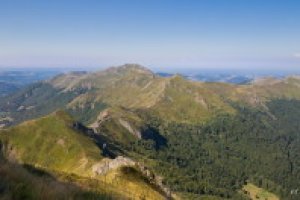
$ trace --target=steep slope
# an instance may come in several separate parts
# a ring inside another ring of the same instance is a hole
[[[204,87],[202,83],[188,81],[183,78],[179,76],[175,76],[167,79],[168,83],[167,82],[162,98],[150,109],[163,119],[170,121],[184,123],[201,123],[205,122],[213,117],[223,113],[234,113],[234,109],[227,103],[216,93]]]
[[[166,178],[165,181],[173,190],[178,192],[189,200],[194,195],[195,199],[210,195],[216,196],[222,199],[243,199],[239,192],[245,184],[249,182],[254,184],[277,195],[281,199],[295,200],[299,197],[290,193],[291,189],[295,185],[299,185],[300,169],[299,160],[300,156],[299,152],[300,145],[299,124],[300,104],[300,100],[272,100],[266,104],[272,116],[260,109],[250,107],[236,106],[237,115],[221,115],[214,119],[203,125],[199,125],[176,123],[168,123],[158,122],[157,119],[149,117],[145,119],[153,127],[158,130],[160,134],[166,137],[167,141],[167,147],[158,151],[151,147],[151,143],[147,142],[140,142],[134,143],[132,149],[140,154],[144,159],[148,166],[154,168],[156,172]]]
[[[12,199],[16,200],[31,199],[115,199],[116,197],[112,195],[89,190],[79,187],[79,186],[69,182],[63,182],[56,179],[52,176],[46,172],[29,166],[22,166],[15,163],[11,163],[6,160],[0,154],[0,199]]]
[[[155,183],[150,183],[147,176],[143,174],[137,166],[138,163],[129,159],[120,157],[113,159],[103,157],[104,153],[98,147],[94,137],[88,137],[81,131],[84,129],[75,122],[65,112],[59,111],[48,116],[35,120],[25,122],[17,126],[2,130],[0,133],[0,142],[2,151],[9,160],[36,167],[44,170],[59,178],[69,180],[93,191],[105,193],[109,192],[113,194],[123,196],[125,199],[130,198],[137,199],[143,196],[149,199],[163,199],[164,194]],[[129,170],[122,170],[126,166]],[[122,188],[127,185],[126,191]],[[104,173],[103,168],[106,170]]]

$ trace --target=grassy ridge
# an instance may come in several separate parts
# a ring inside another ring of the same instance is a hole
[[[0,131],[0,140],[2,151],[9,159],[44,170],[50,173],[61,180],[80,185],[80,188],[85,188],[95,192],[96,198],[98,194],[108,194],[113,197],[119,195],[118,199],[138,199],[142,198],[151,199],[163,199],[163,195],[147,181],[147,178],[135,173],[117,168],[104,175],[100,175],[96,176],[92,171],[92,166],[97,163],[105,162],[97,145],[88,137],[73,128],[73,119],[63,111],[58,111],[45,117],[30,121],[25,122],[17,126]],[[29,185],[24,192],[28,192],[33,195],[28,199],[34,199],[36,195],[40,192],[40,188],[35,189],[35,185]],[[10,176],[6,178],[9,180],[14,178]],[[86,194],[93,196],[93,194]],[[56,199],[51,197],[50,199]]]
[[[18,126],[2,131],[1,138],[11,150],[8,150],[7,154],[12,154],[15,148],[16,152],[14,156],[18,159],[29,164],[36,165],[45,168],[69,172],[78,173],[82,175],[86,173],[86,168],[101,158],[101,153],[97,146],[90,139],[75,131],[72,127],[72,119],[63,112],[55,112],[55,113],[41,119],[26,122]]]

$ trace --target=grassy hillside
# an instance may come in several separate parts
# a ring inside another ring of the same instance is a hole
[[[15,163],[11,163],[6,160],[0,155],[0,199],[7,200],[12,199],[16,200],[33,199],[61,199],[59,200],[68,199],[118,199],[118,196],[102,192],[89,190],[86,187],[85,189],[80,187],[79,186],[69,182],[63,182],[56,179],[45,171],[42,171],[29,166],[22,166]]]
[[[78,129],[74,129],[74,122],[71,117],[64,112],[58,111],[48,116],[34,120],[25,122],[17,126],[0,131],[0,141],[2,145],[2,151],[6,157],[10,160],[47,171],[62,180],[78,184],[82,187],[87,188],[100,193],[110,193],[114,195],[119,195],[126,199],[128,198],[139,199],[142,195],[147,199],[163,199],[163,196],[156,187],[149,183],[148,178],[138,172],[133,174],[129,171],[122,171],[119,167],[111,170],[108,174],[103,174],[97,175],[93,170],[95,165],[111,161],[111,159],[103,158],[101,151],[93,140],[85,135]]]
[[[71,118],[63,112],[59,111],[41,119],[25,122],[15,127],[10,128],[6,130],[3,130],[0,137],[6,147],[6,154],[28,164],[36,165],[40,167],[49,169],[75,173],[83,175],[87,173],[87,168],[101,158],[101,153],[98,147],[90,139],[73,129],[73,122]]]

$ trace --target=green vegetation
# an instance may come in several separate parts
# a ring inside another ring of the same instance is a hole
[[[96,121],[97,115],[106,108],[107,108],[107,105],[103,103],[100,102],[100,103],[97,102],[88,107],[80,108],[81,107],[76,107],[68,109],[67,110],[76,120],[81,122],[85,124],[86,125],[88,125]]]
[[[106,108],[114,108],[119,107],[129,109],[142,109],[155,114],[166,121],[180,123],[188,123],[197,124],[206,123],[218,115],[223,114],[236,114],[236,110],[232,106],[230,102],[241,103],[247,106],[257,107],[264,111],[265,105],[269,100],[278,98],[293,99],[300,99],[300,79],[297,77],[290,77],[282,80],[272,79],[262,79],[248,85],[233,85],[222,83],[202,83],[190,81],[178,76],[164,78],[156,75],[147,69],[141,66],[132,64],[128,64],[114,68],[110,68],[104,71],[89,73],[71,73],[58,76],[49,81],[37,83],[31,85],[7,97],[0,99],[0,113],[5,113],[5,117],[9,117],[14,120],[6,123],[6,125],[14,125],[26,120],[46,115],[60,109],[66,109],[72,113],[75,118],[86,124],[94,123],[100,111]]]
[[[243,188],[243,192],[253,200],[255,199],[260,200],[266,200],[264,199],[271,200],[279,200],[279,198],[275,195],[274,194],[269,192],[262,188],[258,188],[258,187],[250,183],[247,183]]]
[[[72,183],[59,181],[51,175],[46,172],[36,169],[31,166],[25,165],[25,167],[20,165],[11,163],[6,160],[0,154],[0,199],[7,200],[12,199],[16,200],[45,199],[57,199],[61,200],[72,199],[101,199],[105,200],[120,199],[115,195],[107,194],[94,190],[83,189]]]
[[[6,154],[14,157],[28,164],[35,165],[48,169],[76,173],[83,175],[87,173],[86,168],[94,163],[101,158],[101,152],[95,143],[90,139],[74,129],[72,119],[62,111],[58,111],[46,117],[31,121],[26,122],[18,126],[3,130],[0,137],[6,147]]]
[[[300,137],[299,133],[300,127],[298,120],[300,113],[300,101],[292,100],[275,100],[267,104],[269,108],[269,113],[258,110],[235,106],[239,113],[237,116],[223,115],[219,116],[209,123],[200,126],[172,123],[164,123],[148,116],[149,126],[154,126],[168,141],[166,148],[156,151],[151,141],[138,141],[133,144],[133,151],[137,152],[141,159],[149,165],[153,167],[157,172],[166,178],[165,181],[174,191],[185,193],[190,193],[200,195],[214,195],[224,198],[240,199],[237,193],[249,179],[257,185],[277,194],[283,199],[297,199],[297,197],[290,195],[290,190],[299,185],[300,170],[299,166],[300,154]],[[143,113],[145,119],[148,115]],[[269,116],[271,112],[274,116]]]
[[[6,114],[6,116],[14,119],[7,125],[15,125],[21,122],[43,116],[63,108],[73,99],[77,96],[84,92],[84,90],[80,89],[75,90],[71,92],[63,92],[59,89],[55,88],[50,84],[46,82],[39,82],[28,86],[24,89],[18,91],[10,96],[5,97],[0,99],[0,111]]]
[[[142,163],[163,178],[163,184],[169,187],[173,193],[184,199],[248,199],[240,190],[248,183],[275,194],[281,199],[296,200],[298,195],[291,195],[290,191],[299,187],[300,173],[300,137],[299,133],[300,99],[300,79],[293,77],[282,80],[272,79],[264,79],[248,85],[233,85],[221,83],[203,83],[188,81],[178,76],[166,78],[158,77],[148,70],[136,65],[127,65],[117,68],[111,68],[105,71],[87,74],[75,74],[61,75],[50,81],[35,84],[10,96],[0,100],[0,109],[1,123],[20,125],[0,131],[0,139],[5,147],[3,151],[7,157],[46,170],[78,177],[71,181],[78,183],[83,179],[94,188],[104,187],[109,183],[114,193],[133,194],[137,199],[143,197],[144,192],[157,198],[163,197],[138,174],[118,169],[110,171],[105,177],[98,177],[94,180],[89,179],[93,175],[90,167],[104,159],[100,148],[103,143],[107,144],[107,150],[113,154],[130,157]],[[23,121],[50,113],[58,109],[65,110],[81,123],[92,128],[97,133],[89,137],[81,132],[92,131],[83,126],[74,128],[74,121],[66,114],[60,111],[45,117],[19,124]],[[123,191],[124,186],[127,190]]]
[[[0,131],[0,143],[1,151],[7,159],[23,163],[26,169],[21,168],[17,168],[18,172],[16,173],[20,179],[15,180],[10,171],[5,170],[3,173],[9,175],[3,181],[6,185],[7,190],[3,191],[4,195],[8,195],[8,200],[12,194],[21,195],[13,198],[16,199],[51,199],[82,199],[99,199],[99,197],[114,199],[138,199],[142,196],[148,199],[163,199],[163,195],[147,181],[147,177],[141,176],[141,172],[130,173],[121,169],[113,169],[108,174],[96,175],[93,170],[94,165],[109,161],[106,157],[103,162],[102,152],[97,145],[96,138],[88,137],[84,130],[84,126],[80,127],[69,115],[62,111],[58,111],[45,117],[30,121],[25,122],[17,126]],[[66,194],[60,196],[54,192],[53,196],[47,196],[47,188],[44,189],[43,184],[38,184],[41,181],[55,185],[62,191],[66,190]],[[47,177],[37,178],[36,184],[34,176],[26,178],[27,174],[26,170],[41,175],[49,173],[52,178],[49,182]],[[66,186],[57,183],[56,178],[68,183]],[[77,188],[72,189],[75,184]],[[68,190],[70,184],[70,191],[68,194]],[[18,190],[19,184],[21,188]],[[0,184],[2,179],[0,177]]]

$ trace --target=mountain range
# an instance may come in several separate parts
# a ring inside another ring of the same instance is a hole
[[[249,184],[267,191],[271,199],[297,199],[297,195],[291,195],[290,191],[300,184],[299,152],[300,142],[298,118],[300,113],[300,76],[291,76],[280,79],[268,77],[252,80],[244,84],[235,84],[220,82],[204,82],[187,79],[181,75],[161,76],[138,64],[127,64],[95,72],[73,72],[58,75],[51,79],[37,82],[20,89],[0,99],[0,140],[2,156],[1,160],[7,165],[13,165],[20,171],[31,174],[33,180],[46,179],[53,184],[61,185],[73,198],[148,199],[250,199],[254,192],[249,190]],[[36,185],[29,188],[17,189],[18,197],[41,198],[42,193]],[[6,181],[0,184],[0,194],[15,195],[9,188],[14,188],[17,183]],[[258,199],[269,198],[256,193]],[[62,199],[66,196],[56,196]]]

